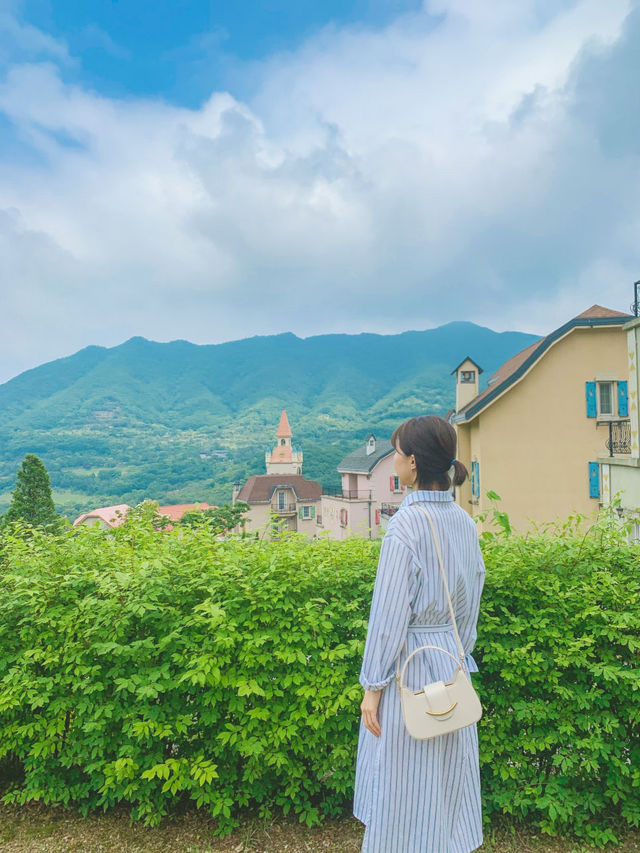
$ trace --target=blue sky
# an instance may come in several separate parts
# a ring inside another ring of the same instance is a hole
[[[133,95],[156,96],[195,108],[216,89],[225,88],[230,84],[242,87],[247,81],[241,67],[244,63],[263,59],[276,52],[293,50],[322,28],[348,26],[381,28],[403,13],[420,9],[421,4],[412,0],[305,0],[301,2],[282,0],[231,2],[192,0],[164,0],[137,2],[128,0],[25,0],[20,7],[22,19],[68,45],[69,52],[81,62],[67,75],[116,98]]]
[[[302,336],[327,332],[394,332],[466,319],[496,328],[546,333],[594,303],[627,310],[633,281],[640,277],[640,57],[640,12],[635,0],[425,0],[228,3],[104,0],[4,0],[0,15],[0,380],[90,344],[113,346],[134,335],[208,343],[287,330]]]

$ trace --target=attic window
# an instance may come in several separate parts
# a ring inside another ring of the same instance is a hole
[[[476,374],[475,370],[470,370],[466,371],[461,371],[461,375],[460,382],[463,383],[474,383]]]
[[[376,442],[374,435],[370,435],[367,440],[366,450],[367,456],[375,452]]]

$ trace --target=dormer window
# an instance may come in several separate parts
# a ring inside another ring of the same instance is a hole
[[[460,383],[475,383],[476,374],[475,370],[468,370],[466,371],[460,371]]]
[[[369,455],[375,452],[376,445],[376,441],[374,435],[370,435],[367,440],[366,445],[366,454]]]

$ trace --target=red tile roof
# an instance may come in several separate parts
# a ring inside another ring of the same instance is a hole
[[[175,505],[158,506],[158,513],[169,518],[174,521],[180,520],[185,513],[191,511],[201,511],[214,508],[217,508],[204,502],[202,503],[195,503]]]
[[[83,514],[76,518],[72,526],[77,526],[87,519],[94,518],[104,521],[108,526],[113,527],[118,526],[124,522],[127,512],[131,507],[126,504],[122,504],[102,508],[98,508]]]
[[[292,462],[292,451],[291,446],[281,446],[275,447],[271,454],[271,462],[275,462],[288,463]]]
[[[594,305],[577,316],[576,319],[593,318],[622,317],[629,317],[631,316],[623,312],[619,312],[599,305]]]
[[[298,499],[305,501],[312,500],[320,500],[322,488],[318,482],[305,479],[302,475],[286,474],[282,475],[253,475],[245,483],[237,496],[237,500],[249,503],[269,503],[276,488],[292,487]]]

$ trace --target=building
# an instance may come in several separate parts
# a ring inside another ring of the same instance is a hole
[[[98,508],[86,513],[82,514],[75,519],[72,526],[75,527],[82,525],[87,526],[96,526],[102,529],[109,529],[114,528],[120,525],[125,521],[127,512],[132,508],[126,504],[122,504],[102,508]]]
[[[457,501],[474,516],[490,507],[487,490],[497,493],[513,524],[522,530],[532,524],[563,518],[575,512],[591,516],[609,496],[614,484],[627,482],[629,470],[638,471],[637,464],[615,444],[613,457],[605,457],[611,429],[615,438],[629,429],[628,387],[630,376],[628,338],[633,344],[633,365],[637,354],[637,323],[629,315],[595,305],[508,360],[497,370],[482,393],[478,388],[480,367],[468,356],[456,369],[456,411],[450,418],[458,434],[458,456],[470,471],[470,479],[457,490]],[[631,384],[634,392],[636,460],[637,456],[637,381],[634,373]]]
[[[388,519],[397,509],[405,495],[405,487],[401,485],[393,467],[394,448],[388,439],[379,440],[371,433],[362,445],[346,456],[337,467],[342,479],[342,487],[335,491],[325,490],[322,496],[322,508],[319,526],[334,538],[340,539],[354,535],[364,538],[376,538],[385,529]]]
[[[278,428],[276,432],[276,446],[272,449],[268,449],[265,454],[265,465],[267,474],[293,474],[302,475],[303,454],[301,448],[292,447],[292,433],[286,413],[283,409]]]
[[[276,446],[265,454],[266,474],[251,476],[244,485],[234,484],[232,502],[242,501],[248,504],[250,508],[246,516],[245,531],[271,534],[271,524],[277,525],[278,529],[301,532],[311,538],[316,536],[322,489],[319,483],[305,479],[302,475],[302,451],[293,447],[291,443],[292,433],[285,410],[283,409],[276,435]]]
[[[98,526],[104,529],[117,527],[125,521],[127,512],[132,508],[128,505],[122,504],[93,510],[80,516],[73,522],[73,526],[86,525]],[[188,504],[158,506],[157,513],[173,521],[179,521],[186,512],[199,511],[215,508],[206,503],[192,503]],[[171,529],[171,524],[165,529]]]
[[[620,501],[618,512],[623,516],[631,517],[636,521],[635,538],[640,538],[640,460],[638,409],[640,398],[640,372],[638,368],[638,358],[640,354],[640,319],[635,317],[621,328],[626,335],[628,386],[622,382],[611,388],[609,407],[614,413],[606,425],[608,432],[606,448],[602,448],[597,460],[600,473],[601,503],[608,504]],[[596,396],[596,404],[602,408],[601,393],[600,389]],[[617,413],[613,404],[617,396]],[[594,488],[596,483],[594,472]]]

